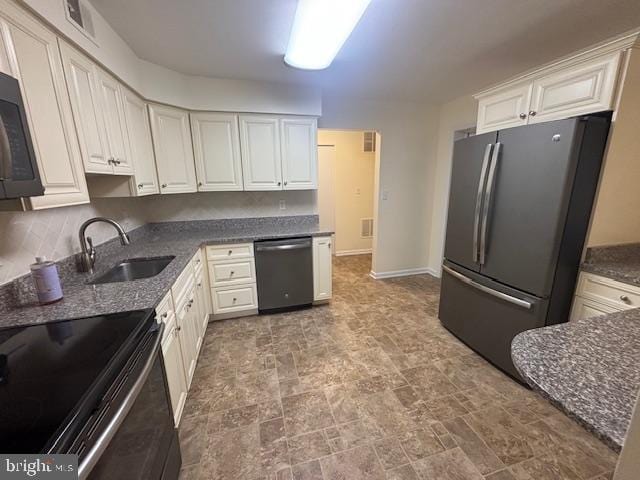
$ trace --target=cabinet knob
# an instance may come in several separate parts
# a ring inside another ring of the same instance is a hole
[[[285,187],[286,186],[288,182],[286,180],[284,183]]]
[[[530,117],[531,116],[535,116],[537,113],[537,112],[532,110],[532,111],[529,112]]]
[[[277,182],[277,185],[280,186],[281,186],[281,182]]]
[[[525,119],[527,116],[527,114],[525,113],[520,113],[519,116],[520,119]]]
[[[198,287],[202,287],[202,283],[198,283],[197,286]]]
[[[232,250],[229,250],[228,253],[228,255],[231,255],[232,254]]]
[[[626,303],[630,303],[630,298],[626,295],[620,295],[619,298],[622,301]]]
[[[233,303],[236,303],[237,299],[237,298],[234,297],[232,300]]]
[[[162,184],[161,186],[162,188],[166,188],[167,186],[167,184]]]
[[[161,316],[163,318],[167,318],[168,316],[168,312],[164,312]]]
[[[177,333],[181,331],[181,327],[179,326],[175,328],[176,333]]]
[[[116,165],[120,165],[121,163],[122,162],[118,159],[114,160],[114,162]]]
[[[202,182],[198,182],[198,186],[201,186],[199,187],[203,186],[203,183]]]
[[[234,271],[231,271],[230,274],[230,276],[233,276],[234,275]]]
[[[328,248],[331,248],[331,243],[328,243]]]
[[[139,184],[137,185],[138,189],[142,189],[143,188],[143,184]]]

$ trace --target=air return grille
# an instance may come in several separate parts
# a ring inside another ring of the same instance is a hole
[[[371,238],[373,235],[373,218],[364,218],[366,219],[361,219],[361,237],[364,238]]]
[[[376,151],[376,135],[374,131],[370,131],[368,132],[364,132],[363,137],[363,151],[366,153],[371,153]]]

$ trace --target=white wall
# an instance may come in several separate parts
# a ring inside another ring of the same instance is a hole
[[[435,159],[438,109],[428,105],[412,102],[371,101],[352,99],[323,97],[323,115],[319,122],[321,128],[338,129],[377,130],[381,135],[379,176],[377,242],[372,269],[377,274],[408,270],[424,270],[427,266],[427,252],[426,223],[429,217],[428,206],[430,195],[430,184],[427,180],[427,166]],[[383,199],[386,191],[387,200]]]
[[[619,106],[612,129],[598,192],[590,230],[587,242],[587,246],[597,246],[640,242],[640,190],[638,183],[640,176],[640,49],[636,47],[632,51]]]
[[[311,115],[321,115],[321,93],[319,89],[300,86],[237,80],[190,76],[182,74],[138,58],[133,51],[96,10],[89,4],[96,33],[97,44],[86,37],[67,21],[62,0],[21,0],[65,36],[93,57],[140,94],[150,100],[182,107],[187,109]]]
[[[368,218],[373,218],[373,212],[375,152],[363,152],[363,131],[333,130],[320,129],[318,133],[318,144],[323,145],[334,145],[335,153],[333,161],[333,185],[325,185],[319,181],[319,197],[321,191],[328,189],[333,195],[333,200],[326,197],[326,201],[331,201],[335,207],[335,251],[337,255],[372,250],[372,239],[361,237],[361,219]]]
[[[441,106],[437,129],[437,150],[435,162],[431,163],[426,177],[430,185],[430,189],[433,193],[430,205],[429,229],[428,236],[428,267],[439,276],[441,271],[445,237],[453,148],[454,132],[475,126],[477,113],[477,102],[470,96],[464,96],[447,103]]]

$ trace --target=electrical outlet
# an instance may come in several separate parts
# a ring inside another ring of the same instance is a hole
[[[361,195],[361,190],[360,188],[356,188],[356,195],[359,196]]]
[[[280,200],[279,203],[279,209],[282,210],[286,210],[286,204],[285,200]]]
[[[382,195],[382,200],[388,200],[389,195],[389,191],[387,190],[383,190]]]

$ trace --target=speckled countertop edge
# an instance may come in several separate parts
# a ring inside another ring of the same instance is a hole
[[[512,345],[512,359],[518,371],[529,385],[616,451],[621,450],[640,387],[640,308],[568,323],[527,331],[515,336]]]
[[[59,262],[64,294],[64,299],[54,304],[43,306],[38,305],[28,275],[2,287],[0,294],[0,328],[12,327],[128,311],[155,308],[201,246],[225,243],[238,243],[301,236],[326,236],[334,232],[319,229],[317,216],[301,216],[192,222],[170,222],[158,224],[150,224],[131,232],[131,245],[124,247],[116,240],[112,240],[98,247],[98,257],[94,274],[77,273],[73,267],[72,257]],[[175,255],[174,260],[159,274],[154,277],[127,282],[92,285],[87,283],[124,259]]]
[[[621,282],[640,287],[640,243],[615,245],[588,248],[584,263],[580,266],[582,271],[606,277]]]

